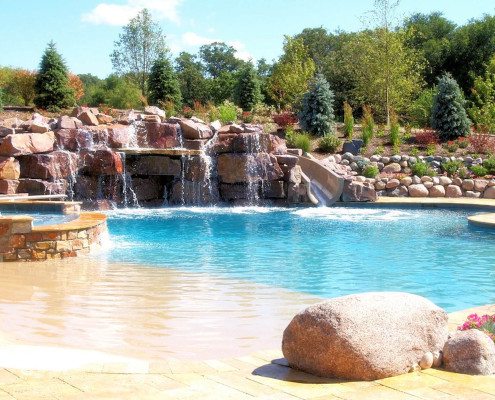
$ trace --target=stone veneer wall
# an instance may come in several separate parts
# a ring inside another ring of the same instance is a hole
[[[107,231],[106,218],[103,214],[95,213],[82,213],[77,219],[63,224],[32,227],[33,217],[24,216],[4,217],[0,218],[0,261],[34,261],[72,257],[88,252],[93,248],[100,245]]]

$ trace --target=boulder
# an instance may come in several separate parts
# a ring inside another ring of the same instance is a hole
[[[100,113],[96,114],[96,116],[97,119],[99,124],[111,124],[114,120],[114,118],[112,116]]]
[[[359,182],[351,180],[345,180],[344,185],[343,192],[341,198],[343,202],[361,202],[376,201],[377,195],[374,187],[371,187],[362,182]]]
[[[179,177],[181,174],[181,161],[177,159],[171,159],[170,157],[158,155],[144,155],[135,157],[131,156],[127,156],[126,163],[127,172],[128,172],[132,175],[161,176],[172,176]]]
[[[180,146],[179,133],[178,129],[179,125],[178,124],[164,123],[150,122],[146,122],[145,125],[148,145],[155,148],[172,148]]]
[[[160,109],[159,107],[153,106],[146,106],[144,110],[145,114],[151,115],[155,115],[161,117],[159,118],[164,119],[166,118],[166,114],[164,110]]]
[[[427,188],[426,188],[424,184],[413,184],[408,187],[409,195],[411,197],[427,197],[429,196],[429,192]]]
[[[286,145],[286,141],[283,139],[275,135],[270,134],[269,137],[269,147],[268,152],[272,154],[285,154],[289,152]],[[291,149],[291,154],[298,155],[302,155],[302,150],[300,149]]]
[[[474,188],[474,180],[472,179],[465,179],[462,183],[462,189],[468,191],[472,191]]]
[[[439,179],[439,184],[445,186],[451,185],[453,180],[446,176],[440,176]]]
[[[460,187],[452,184],[453,185],[448,185],[445,189],[445,197],[450,198],[457,198],[462,197],[462,191]]]
[[[382,169],[382,173],[387,174],[400,173],[402,168],[398,163],[392,163],[387,165]]]
[[[270,139],[269,135],[264,133],[256,135],[245,133],[236,134],[232,133],[226,134],[219,134],[218,139],[214,146],[214,151],[217,153],[251,153],[270,152]]]
[[[190,120],[185,119],[181,119],[179,123],[184,138],[189,139],[208,139],[213,136],[213,132],[206,124],[196,123]]]
[[[66,194],[68,186],[66,180],[60,180],[53,182],[49,182],[44,180],[38,179],[19,179],[19,185],[17,189],[17,193],[28,193],[31,195],[63,194]]]
[[[15,194],[17,193],[17,189],[19,185],[19,181],[18,180],[4,179],[0,179],[0,194],[5,195],[10,195]]]
[[[438,184],[437,185],[433,185],[429,190],[429,197],[433,197],[437,198],[441,197],[445,197],[446,192],[444,187],[442,185]]]
[[[456,331],[447,341],[443,349],[443,358],[444,368],[449,371],[466,374],[483,375],[495,374],[495,344],[486,334],[479,330],[474,329],[463,331]]]
[[[57,124],[57,129],[75,129],[79,128],[83,125],[81,121],[75,117],[71,117],[67,116],[64,115],[59,118]]]
[[[240,125],[233,123],[235,124],[231,124],[230,127],[229,131],[232,133],[238,133],[236,134],[242,133],[244,132],[244,128]]]
[[[186,180],[176,181],[172,187],[169,202],[173,204],[190,204],[194,205],[201,204],[214,204],[219,198],[219,193],[217,185],[215,183],[210,186],[205,186],[203,182],[194,182]]]
[[[219,154],[217,162],[217,169],[220,182],[227,183],[234,183],[253,182],[263,180],[277,180],[283,177],[283,173],[274,156],[271,156],[265,153],[260,153],[256,155],[248,154],[228,154]]]
[[[80,106],[76,106],[78,107],[74,107],[70,115],[71,117],[75,117],[78,118],[81,113],[86,112],[90,112],[94,114],[94,115],[98,115],[100,113],[99,112],[98,108],[94,107]]]
[[[58,146],[61,149],[75,152],[81,149],[89,149],[93,147],[94,142],[93,133],[87,130],[83,129],[59,129],[55,134]]]
[[[0,180],[17,180],[20,176],[20,166],[18,160],[12,157],[0,157]]]
[[[138,178],[134,177],[130,182],[132,188],[137,201],[148,201],[157,199],[161,199],[163,202],[164,190],[164,183],[162,178],[156,176],[154,177]]]
[[[0,155],[7,156],[14,156],[28,154],[49,152],[54,150],[55,136],[53,132],[48,132],[44,133],[31,133],[7,135],[7,136],[3,138],[0,144]]]
[[[218,120],[214,120],[216,121],[211,122],[209,126],[210,128],[213,132],[218,132],[221,128],[222,126],[220,121]]]
[[[49,154],[37,154],[27,155],[19,157],[20,169],[20,174],[22,178],[28,178],[41,179],[50,181],[54,181],[76,175],[78,170],[78,158],[76,154],[65,151],[55,151]]]
[[[285,330],[283,336],[282,351],[290,366],[308,373],[324,377],[357,380],[375,380],[406,373],[419,363],[426,353],[433,353],[442,349],[448,336],[447,313],[428,300],[413,294],[394,292],[377,292],[345,296],[328,300],[311,306],[296,315]]]
[[[293,155],[285,154],[281,155],[277,155],[275,156],[279,164],[283,164],[286,165],[291,168],[295,166],[298,162],[298,157]]]
[[[483,198],[491,199],[495,199],[495,186],[491,186],[486,188],[483,194]]]
[[[108,136],[107,140],[110,147],[115,148],[123,148],[128,147],[129,143],[131,139],[131,130],[132,128],[126,125],[116,124],[108,127]]]
[[[85,111],[81,112],[78,116],[78,118],[84,125],[93,126],[98,126],[99,124],[98,120],[95,114],[88,110],[89,111]]]
[[[212,162],[211,158],[208,158],[196,156],[187,157],[184,162],[184,175],[185,179],[193,182],[204,181],[211,177],[212,169]],[[180,162],[178,165],[178,176],[180,175],[181,167],[180,169]]]
[[[386,189],[393,189],[397,188],[400,184],[400,181],[397,179],[390,179],[386,184]]]
[[[286,196],[285,186],[283,181],[269,181],[262,185],[261,190],[263,198],[280,199],[285,198]]]
[[[120,155],[109,149],[99,149],[101,150],[90,151],[86,150],[81,152],[80,159],[83,172],[90,175],[121,175],[123,172],[123,164]]]
[[[487,186],[488,184],[488,180],[484,179],[475,179],[474,182],[474,190],[479,192],[483,192]]]
[[[247,199],[249,195],[246,185],[242,184],[223,184],[223,182],[220,186],[220,196],[223,201],[231,201]]]

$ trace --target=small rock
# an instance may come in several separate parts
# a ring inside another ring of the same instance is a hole
[[[450,198],[457,198],[462,197],[462,191],[460,187],[456,185],[448,185],[445,190],[445,197]]]
[[[399,163],[401,160],[401,156],[399,155],[394,155],[390,157],[390,160],[394,163]]]
[[[381,162],[384,164],[386,164],[390,163],[390,157],[387,157],[385,156],[381,158]]]
[[[410,177],[405,177],[403,178],[402,178],[400,182],[402,186],[403,185],[407,187],[411,185],[412,183],[412,178]]]
[[[412,184],[420,184],[421,182],[421,178],[415,175],[412,178]]]
[[[470,198],[480,198],[481,194],[480,192],[468,191],[465,192],[465,197]]]
[[[475,179],[474,182],[474,190],[479,192],[483,192],[487,186],[488,184],[488,180],[484,179]]]
[[[434,357],[432,353],[430,352],[428,352],[424,354],[419,363],[419,365],[424,371],[424,369],[428,369],[432,367],[434,361]]]
[[[428,197],[429,193],[428,189],[423,185],[425,184],[413,184],[408,187],[409,196],[414,197]]]
[[[466,190],[467,191],[472,191],[474,188],[474,180],[472,179],[465,179],[462,183],[462,189]]]
[[[384,190],[386,187],[386,183],[381,181],[377,181],[376,183],[375,181],[375,189],[379,191]]]
[[[442,364],[443,360],[442,352],[440,351],[437,351],[433,352],[433,365],[431,365],[435,368],[439,368]]]
[[[441,185],[433,185],[429,190],[429,197],[433,197],[437,198],[440,197],[445,197],[445,188]]]
[[[490,199],[495,199],[495,186],[490,186],[486,188],[483,194],[483,198]]]
[[[421,178],[421,182],[430,182],[434,181],[432,179],[432,177],[428,176],[422,176]]]
[[[401,172],[401,166],[397,163],[392,163],[385,166],[382,171],[384,173],[397,173]]]
[[[461,186],[463,181],[461,178],[457,177],[452,180],[452,184],[457,186]]]
[[[430,181],[426,181],[422,184],[428,189],[429,189],[433,187],[434,185],[434,183]]]
[[[388,181],[386,185],[386,189],[394,189],[400,185],[400,181],[397,179],[392,179]]]
[[[448,186],[448,185],[452,184],[452,179],[449,179],[451,178],[444,176],[442,176],[438,178],[439,180],[439,184],[444,186]]]

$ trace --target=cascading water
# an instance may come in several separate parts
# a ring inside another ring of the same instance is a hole
[[[263,194],[265,184],[266,168],[265,164],[257,161],[259,159],[259,155],[262,151],[260,136],[259,132],[254,132],[243,136],[243,139],[246,153],[248,157],[246,164],[246,174],[247,180],[246,191],[246,195],[249,205],[255,205],[259,204],[260,198],[260,189]]]
[[[122,161],[122,173],[120,177],[122,184],[123,205],[127,208],[130,204],[134,207],[139,207],[139,203],[135,192],[132,186],[132,179],[131,175],[127,172],[126,167],[126,156],[124,152],[117,152]],[[129,198],[130,196],[131,204]],[[118,184],[118,181],[115,182]]]

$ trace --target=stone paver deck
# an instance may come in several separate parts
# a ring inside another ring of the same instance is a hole
[[[290,369],[279,351],[262,351],[249,356],[222,360],[192,361],[168,360],[160,363],[118,364],[95,364],[80,370],[59,372],[0,369],[0,400],[9,399],[27,400],[36,399],[140,399],[264,399],[268,400],[285,399],[405,399],[490,399],[495,400],[495,376],[472,376],[452,373],[441,370],[431,369],[372,382],[352,382],[320,378]],[[451,328],[455,328],[470,312],[495,313],[495,304],[454,313],[450,315]]]

